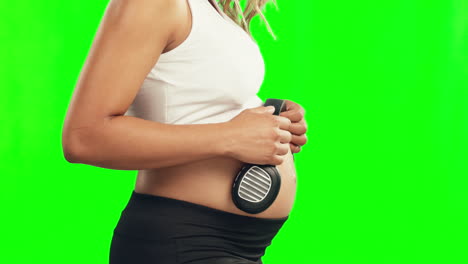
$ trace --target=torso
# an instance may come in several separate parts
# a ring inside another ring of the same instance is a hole
[[[285,161],[281,164],[276,166],[281,176],[281,186],[277,197],[272,205],[264,211],[258,214],[249,214],[237,208],[233,202],[231,196],[232,185],[235,177],[244,164],[243,162],[232,158],[224,157],[220,157],[192,162],[169,167],[144,170],[139,170],[135,187],[135,192],[157,195],[186,201],[237,214],[263,218],[281,218],[287,216],[291,210],[294,202],[296,191],[296,173],[294,161],[290,150],[285,156]],[[185,21],[178,31],[174,32],[174,36],[166,47],[163,52],[171,50],[184,41],[190,31],[191,23],[190,12],[185,5],[180,5],[186,11],[181,11],[181,20]]]
[[[291,210],[294,202],[296,190],[296,174],[293,157],[290,151],[285,156],[284,162],[276,167],[280,173],[281,177],[281,186],[277,197],[273,204],[266,210],[258,214],[249,214],[237,208],[233,202],[231,196],[231,191],[234,179],[238,172],[242,167],[244,163],[236,159],[224,157],[220,157],[187,163],[175,166],[146,170],[141,170],[138,172],[135,190],[136,192],[156,195],[183,200],[226,211],[238,214],[264,218],[281,218],[287,216]]]

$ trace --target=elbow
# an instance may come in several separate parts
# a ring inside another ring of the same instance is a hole
[[[71,150],[68,148],[64,148],[63,153],[63,155],[66,161],[68,161],[70,163],[79,163],[78,159],[78,155],[73,151],[75,150]]]
[[[81,163],[81,160],[83,160],[83,153],[84,153],[82,144],[77,140],[75,136],[71,135],[67,135],[62,137],[62,147],[63,155],[66,161],[70,163]]]
[[[100,139],[98,138],[99,134],[93,126],[84,126],[77,128],[72,128],[68,126],[64,126],[62,133],[62,150],[65,160],[71,163],[75,163],[92,164],[97,157],[96,156],[95,150],[97,146]]]

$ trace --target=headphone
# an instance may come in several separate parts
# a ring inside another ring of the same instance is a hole
[[[241,169],[235,177],[231,193],[234,204],[241,210],[253,214],[257,214],[267,209],[275,200],[279,192],[281,184],[281,176],[275,165],[263,165],[246,163]],[[273,105],[275,108],[274,115],[279,115],[279,113],[286,110],[286,105],[285,100],[269,98],[265,101],[264,106]]]

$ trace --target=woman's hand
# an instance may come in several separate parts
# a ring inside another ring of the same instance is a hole
[[[292,135],[289,131],[291,122],[288,118],[277,115],[273,115],[274,110],[273,106],[260,106],[258,107],[245,109],[232,119],[226,122],[226,141],[226,154],[231,157],[247,163],[257,164],[262,165],[262,164],[279,165],[283,163],[285,155],[289,153],[289,144]]]
[[[294,102],[289,100],[285,100],[286,104],[286,110],[280,113],[279,115],[287,118],[292,122],[288,129],[292,135],[291,143],[289,143],[290,147],[292,153],[296,153],[300,152],[301,148],[307,141],[306,133],[307,129],[307,125],[304,118],[305,111],[302,106]]]

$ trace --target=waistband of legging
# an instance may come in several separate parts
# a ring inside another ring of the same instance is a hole
[[[151,194],[139,193],[134,190],[132,190],[131,196],[126,208],[130,210],[139,208],[145,210],[145,212],[159,214],[159,216],[163,216],[165,212],[169,213],[168,216],[171,216],[170,212],[200,216],[205,216],[225,222],[235,222],[236,224],[240,224],[264,226],[270,226],[274,227],[281,226],[286,222],[289,216],[278,218],[263,218],[237,214],[198,204],[187,201],[161,196]],[[152,208],[155,210],[148,210],[148,208]]]

